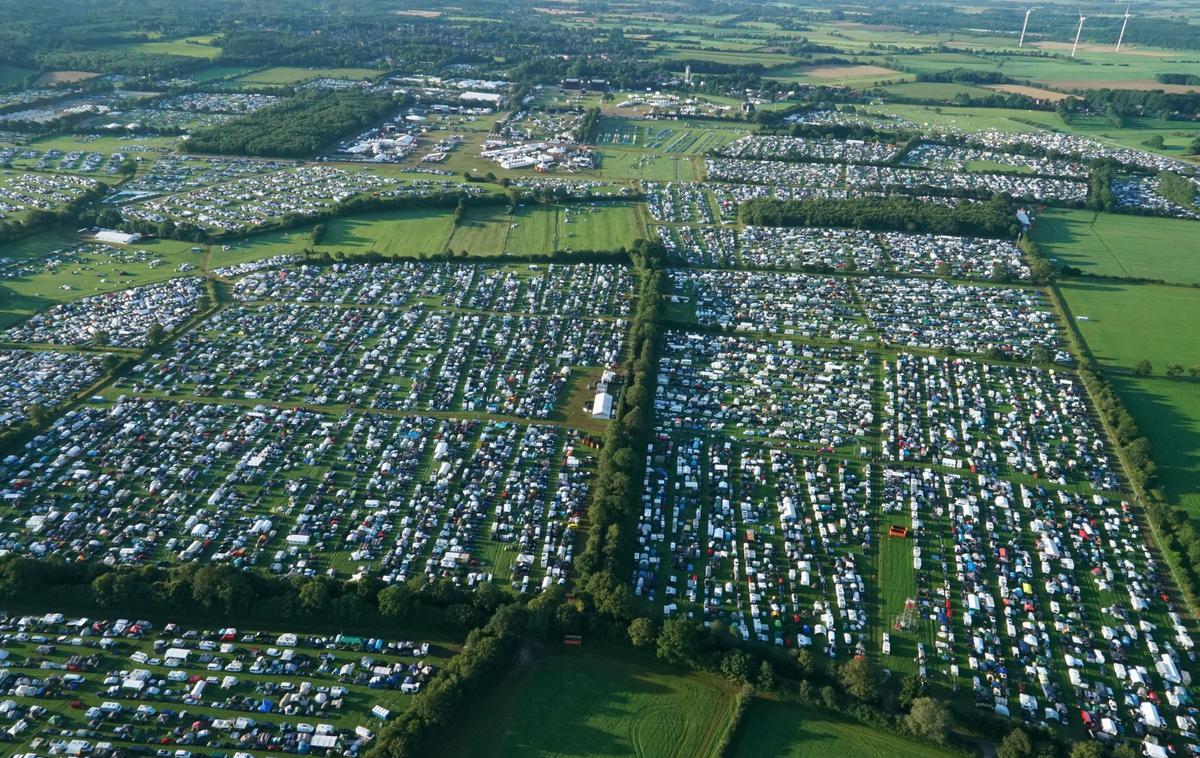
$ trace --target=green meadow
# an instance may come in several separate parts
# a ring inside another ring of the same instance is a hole
[[[646,659],[631,660],[566,653],[536,660],[500,682],[477,703],[442,748],[441,755],[492,758],[527,756],[654,756],[658,758],[697,758],[716,755],[716,748],[731,719],[733,699],[728,685],[709,675],[681,672]]]
[[[1058,264],[1078,268],[1087,274],[1118,277],[1160,279],[1173,283],[1191,284],[1200,283],[1200,225],[1196,221],[1103,213],[1081,210],[1049,209],[1038,219],[1034,228],[1034,239],[1046,255],[1057,259]]]

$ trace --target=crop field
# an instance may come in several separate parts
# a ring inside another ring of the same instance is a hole
[[[939,750],[926,744],[915,743],[895,734],[884,734],[834,715],[792,704],[756,699],[744,717],[731,755],[737,758],[754,758],[758,756],[776,756],[780,758],[828,758],[831,754],[868,758],[949,758],[957,753]]]
[[[680,674],[649,661],[582,655],[554,655],[536,660],[501,682],[492,695],[485,699],[441,751],[442,756],[468,755],[501,758],[533,755],[558,757],[639,755],[681,758],[714,756],[717,744],[730,722],[733,696],[725,684],[706,674]]]
[[[1184,338],[1191,324],[1200,323],[1200,290],[1182,287],[1077,281],[1060,284],[1060,290],[1078,327],[1096,359],[1107,367],[1131,369],[1142,359],[1150,360],[1156,373],[1162,373],[1169,364],[1181,364],[1184,368],[1200,364],[1200,342]]]
[[[1172,283],[1187,284],[1200,283],[1200,248],[1195,244],[1197,229],[1194,221],[1101,213],[1080,210],[1052,209],[1042,214],[1035,227],[1034,238],[1046,255],[1057,259],[1059,264],[1079,268],[1085,273],[1105,276],[1159,279]]]
[[[1200,385],[1195,382],[1143,377],[1113,376],[1111,380],[1142,431],[1150,441],[1153,456],[1158,466],[1158,478],[1169,500],[1186,508],[1193,517],[1200,516]]]
[[[768,77],[782,81],[825,85],[838,85],[852,87],[868,87],[882,81],[897,81],[909,78],[905,73],[882,66],[868,63],[859,64],[830,65],[811,67],[803,67],[783,72],[771,72]]]
[[[284,86],[296,84],[321,78],[331,78],[356,80],[377,78],[382,72],[377,70],[362,68],[305,68],[281,66],[267,68],[240,76],[236,81],[252,85]]]
[[[85,731],[102,716],[105,739],[149,750],[178,726],[202,722],[214,742],[193,746],[205,758],[248,746],[255,758],[280,751],[307,752],[316,734],[343,748],[363,741],[355,728],[376,731],[384,722],[370,712],[377,707],[390,715],[404,712],[421,686],[433,677],[456,647],[439,640],[362,638],[345,635],[304,635],[285,630],[190,629],[172,624],[159,628],[149,622],[92,621],[51,614],[13,618],[2,625],[0,636],[7,654],[0,689],[30,711],[8,746],[15,750],[66,746],[63,729]],[[261,744],[247,745],[239,741],[246,730],[263,736]]]

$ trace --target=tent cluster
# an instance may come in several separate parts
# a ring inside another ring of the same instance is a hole
[[[849,280],[844,278],[779,272],[683,269],[671,272],[675,288],[694,303],[696,318],[700,324],[753,332],[768,332],[780,335],[829,338],[853,341],[865,339],[866,324],[853,301]]]
[[[1002,287],[987,287],[953,283],[943,279],[899,279],[871,276],[855,278],[854,286],[871,325],[885,343],[925,349],[952,349],[962,352],[984,353],[995,350],[1008,357],[1031,359],[1044,352],[1041,360],[1070,361],[1057,321],[1047,306],[1045,295],[1039,290]]]
[[[965,358],[943,359],[933,356],[920,357],[902,353],[886,363],[884,380],[885,408],[881,426],[884,458],[899,461],[921,461],[995,477],[1027,477],[1064,486],[1088,481],[1097,491],[1114,491],[1120,488],[1113,461],[1078,382],[1068,373],[1025,366],[987,364]]]
[[[66,174],[44,174],[22,173],[0,178],[0,220],[35,210],[51,211],[65,206],[96,187],[96,182],[88,178]]]
[[[858,570],[856,550],[870,546],[870,466],[860,470],[850,464],[800,457],[779,449],[750,448],[721,437],[699,437],[661,430],[648,448],[642,510],[636,530],[634,593],[662,603],[665,615],[679,612],[683,601],[701,609],[706,623],[721,621],[741,637],[783,646],[816,647],[829,656],[864,654],[867,625],[866,585]]]
[[[101,356],[92,354],[79,354],[45,351],[0,350],[0,431],[28,419],[28,407],[34,404],[50,410],[99,380],[101,374]]]
[[[266,270],[281,268],[302,262],[303,258],[298,255],[282,254],[275,256],[213,268],[210,272],[216,277],[232,279],[242,277],[248,274]]]
[[[1133,208],[1152,211],[1158,214],[1180,218],[1200,219],[1200,204],[1194,202],[1190,207],[1183,206],[1159,194],[1159,181],[1158,177],[1136,176],[1117,177],[1112,181],[1111,188],[1118,207]],[[1197,187],[1200,192],[1200,179],[1189,178]]]
[[[879,189],[895,194],[924,194],[950,191],[993,194],[997,193],[1019,199],[1027,198],[1040,202],[1056,202],[1080,205],[1086,202],[1088,194],[1088,182],[1021,174],[1007,174],[972,172],[960,173],[938,169],[926,170],[885,166],[849,165],[846,169],[846,187],[852,190]]]
[[[55,612],[43,616],[9,618],[0,625],[0,643],[7,667],[0,674],[0,725],[11,736],[64,723],[61,715],[53,715],[67,700],[89,728],[71,732],[49,731],[46,746],[52,755],[106,755],[113,741],[146,745],[172,745],[174,756],[191,755],[187,748],[267,751],[295,755],[358,755],[375,735],[371,728],[387,718],[403,694],[417,693],[439,670],[428,643],[345,636],[309,637],[291,633],[185,629],[170,623],[159,630],[149,621],[69,619]]]
[[[547,419],[557,408],[576,368],[617,366],[626,334],[622,319],[590,319],[417,309],[406,310],[275,303],[228,307],[179,340],[171,353],[135,367],[117,386],[135,392],[191,393],[195,395],[390,409],[460,410]]]
[[[695,266],[733,266],[737,260],[736,244],[737,244],[736,232],[728,227],[706,226],[681,226],[677,227],[657,226],[655,232],[668,258]]]
[[[236,114],[250,113],[281,101],[278,96],[249,92],[186,92],[157,101],[155,105],[166,110],[176,110],[203,113]]]
[[[891,114],[866,112],[861,110],[849,111],[830,109],[818,109],[820,110],[803,111],[785,116],[784,121],[790,124],[817,126],[866,126],[874,128],[886,128],[898,130],[917,130],[917,125],[905,118]]]
[[[884,163],[893,159],[898,153],[897,144],[874,141],[822,139],[772,135],[748,135],[718,148],[716,152],[720,155],[733,158],[775,160],[816,160],[843,163]]]
[[[244,301],[287,301],[398,307],[408,305],[414,300],[438,300],[448,308],[585,317],[630,315],[632,307],[633,277],[628,267],[607,264],[531,265],[523,269],[444,263],[436,264],[407,261],[384,265],[338,264],[328,267],[309,266],[252,274],[234,284],[234,297]]]
[[[117,174],[126,155],[119,153],[106,154],[87,151],[64,151],[55,149],[41,150],[23,146],[17,147],[0,148],[0,164],[9,167],[27,165],[39,171],[53,170],[86,173],[102,173]]]
[[[945,273],[960,278],[989,278],[997,269],[1014,278],[1028,278],[1029,270],[1022,260],[1020,250],[1010,241],[984,238],[913,234],[900,232],[878,233],[856,230],[746,226],[738,234],[739,257],[746,264],[767,267],[813,267],[878,272],[894,272],[917,274]]]
[[[533,591],[565,580],[573,556],[571,532],[585,510],[590,468],[578,433],[545,427],[415,416],[400,417],[350,413],[334,416],[304,410],[124,399],[110,408],[87,407],[67,414],[29,445],[28,455],[6,457],[2,465],[5,537],[0,550],[25,555],[128,565],[160,560],[222,562],[308,577],[330,571],[333,557],[358,575],[373,573],[388,582],[445,578],[469,584],[492,580],[495,561],[479,562],[485,545],[515,553],[508,578],[516,587]]]
[[[1010,131],[991,130],[960,134],[959,139],[971,144],[994,150],[1001,150],[1006,147],[1033,148],[1052,156],[1059,155],[1069,156],[1084,161],[1110,161],[1126,166],[1155,173],[1164,170],[1195,174],[1195,167],[1184,161],[1142,150],[1103,143],[1092,139],[1064,132],[1050,131]]]
[[[1042,176],[1088,180],[1090,172],[1088,167],[1079,162],[1007,152],[989,147],[947,145],[930,142],[923,142],[905,154],[901,162],[905,165],[949,170],[957,172],[971,171],[970,163],[998,164],[1010,170],[1033,173]]]
[[[854,443],[867,432],[873,420],[871,398],[873,370],[867,353],[840,348],[817,348],[786,340],[761,340],[670,331],[666,335],[655,398],[656,422],[665,429],[725,432],[732,435],[777,440],[830,450]]]
[[[180,277],[161,283],[96,295],[57,305],[3,332],[3,339],[13,342],[30,342],[66,345],[80,345],[96,341],[119,347],[141,347],[147,344],[150,327],[157,323],[168,331],[184,323],[196,312],[197,302],[203,291],[203,281],[196,277]]]
[[[817,197],[832,196],[830,190],[843,189],[857,197],[868,191],[877,191],[887,195],[901,194],[914,195],[957,193],[1000,193],[1011,197],[1080,204],[1087,200],[1088,182],[1031,175],[966,172],[962,173],[937,169],[922,169],[847,163],[803,163],[718,157],[708,157],[705,161],[709,180],[738,183],[777,185],[787,188],[803,187],[812,189]]]
[[[884,471],[884,510],[911,519],[918,609],[937,629],[932,651],[918,645],[920,674],[929,675],[930,666],[957,686],[970,682],[978,707],[1035,723],[1068,723],[1075,705],[1083,728],[1098,738],[1157,736],[1147,739],[1145,753],[1152,756],[1161,736],[1169,740],[1193,734],[1191,676],[1182,668],[1194,660],[1192,639],[1162,582],[1149,544],[1129,504],[1094,495],[1013,484],[981,475],[967,477],[914,468]],[[1161,712],[1164,708],[1175,715],[1174,727]]]
[[[181,155],[165,155],[158,158],[135,177],[122,186],[118,198],[144,194],[173,194],[187,192],[211,185],[218,184],[283,170],[293,165],[289,162],[247,158],[200,157]]]
[[[325,165],[310,164],[298,167],[247,176],[218,185],[160,197],[121,207],[121,213],[125,219],[157,223],[167,220],[182,221],[225,232],[242,232],[289,215],[311,215],[330,209],[345,200],[367,193],[375,193],[383,197],[424,196],[451,191],[480,196],[486,190],[474,185],[432,180],[402,181],[366,171],[352,171]]]
[[[655,219],[671,223],[708,224],[717,224],[710,192],[703,183],[689,182],[657,183],[645,182],[644,189],[648,210]]]

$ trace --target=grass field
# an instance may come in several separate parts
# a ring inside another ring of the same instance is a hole
[[[758,758],[764,756],[775,758],[827,758],[834,756],[861,758],[947,758],[956,754],[911,741],[899,735],[883,733],[820,711],[795,705],[756,699],[744,717],[731,755],[740,758]]]
[[[1074,116],[1068,124],[1056,112],[995,108],[982,108],[950,106],[889,105],[872,107],[870,111],[887,113],[905,118],[928,130],[959,130],[969,132],[991,130],[1018,132],[1046,130],[1073,133],[1120,145],[1184,159],[1184,150],[1190,141],[1200,136],[1200,126],[1180,121],[1167,121],[1155,118],[1127,118],[1119,129],[1107,118],[1100,116],[1088,117]],[[1164,148],[1149,148],[1142,143],[1156,135],[1164,138]]]
[[[86,260],[20,278],[0,280],[0,328],[5,328],[51,306],[88,296],[166,280],[180,275],[177,267],[185,262],[199,266],[202,256],[190,252],[191,243],[168,240],[153,240],[129,246],[125,250],[145,250],[163,262],[153,268],[146,262],[122,262],[105,255],[88,256]],[[0,257],[19,257],[29,260],[47,256],[75,240],[48,233],[0,247]]]
[[[316,250],[340,251],[354,253],[373,251],[389,255],[406,255],[413,256],[423,253],[435,253],[444,250],[452,230],[452,218],[449,211],[437,209],[419,209],[409,211],[389,212],[337,219],[327,223],[327,231]]]
[[[1158,479],[1169,502],[1183,506],[1194,516],[1200,516],[1200,383],[1159,378],[1144,378],[1125,376],[1113,376],[1113,384],[1136,421],[1140,430],[1150,442],[1153,457],[1158,466]]]
[[[1108,276],[1162,279],[1169,282],[1188,284],[1200,283],[1200,247],[1196,243],[1200,228],[1196,221],[1100,213],[1078,210],[1052,209],[1045,212],[1038,220],[1034,230],[1034,238],[1046,255],[1056,258],[1060,264],[1081,268],[1085,273]]]
[[[1104,366],[1130,369],[1142,359],[1150,360],[1156,373],[1162,373],[1169,364],[1177,363],[1187,367],[1200,364],[1200,340],[1195,339],[1194,326],[1200,322],[1200,289],[1155,285],[1126,285],[1103,282],[1076,282],[1060,284],[1060,289],[1084,338],[1096,359]]]
[[[221,54],[221,48],[211,44],[213,37],[189,37],[173,40],[162,40],[122,45],[119,49],[148,54],[163,54],[210,59],[214,59]]]
[[[712,755],[731,718],[732,695],[719,680],[703,674],[682,674],[643,658],[634,661],[594,656],[586,653],[542,658],[493,688],[487,698],[473,704],[470,714],[443,747],[440,755],[455,756],[644,756],[689,758]]]
[[[883,87],[883,91],[901,97],[907,97],[950,102],[960,95],[972,97],[985,97],[992,93],[981,87],[949,83],[927,82],[907,82]]]
[[[366,79],[378,77],[382,72],[373,69],[357,68],[309,68],[280,66],[268,68],[243,75],[236,80],[241,83],[255,85],[286,86],[321,78],[354,79]]]

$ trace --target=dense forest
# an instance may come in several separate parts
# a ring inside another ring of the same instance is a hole
[[[954,235],[994,237],[1015,237],[1018,231],[1014,210],[1006,199],[998,198],[985,202],[965,202],[949,206],[909,197],[853,198],[843,200],[827,200],[823,199],[784,201],[762,198],[747,201],[740,206],[741,221],[747,225],[766,226],[803,226],[852,228],[876,231],[902,231]]]
[[[186,149],[192,153],[245,155],[296,158],[310,157],[336,139],[369,128],[387,117],[392,116],[403,103],[393,97],[352,92],[312,92],[301,94],[263,110],[194,133],[186,143]]]

